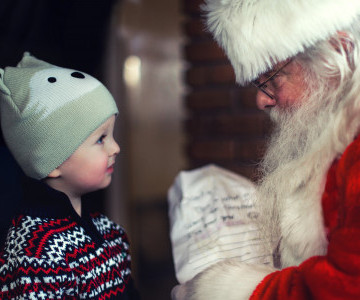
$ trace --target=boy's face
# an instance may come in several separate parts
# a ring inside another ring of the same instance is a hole
[[[72,155],[60,166],[56,169],[58,173],[59,184],[58,188],[67,195],[76,196],[80,196],[86,193],[101,189],[107,187],[110,183],[116,156],[120,151],[119,145],[116,142],[113,137],[113,133],[115,120],[115,116],[112,116],[90,135]]]

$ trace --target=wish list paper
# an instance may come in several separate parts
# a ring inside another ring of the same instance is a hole
[[[183,283],[191,279],[197,274],[217,262],[229,258],[236,258],[243,262],[252,263],[270,264],[272,260],[271,254],[264,252],[264,243],[259,237],[259,233],[256,223],[258,212],[254,206],[255,185],[246,178],[214,165],[208,165],[198,169],[180,172],[169,190],[168,195],[170,226],[170,234],[176,275],[179,282]]]

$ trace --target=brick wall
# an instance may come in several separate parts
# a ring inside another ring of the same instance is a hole
[[[263,153],[265,142],[265,136],[268,132],[269,124],[268,116],[256,109],[255,96],[256,91],[252,88],[241,88],[235,84],[235,76],[232,68],[224,53],[204,28],[200,7],[202,0],[183,0],[185,46],[183,50],[187,68],[184,77],[187,88],[187,92],[184,98],[187,114],[187,118],[185,122],[185,128],[187,136],[187,152],[190,168],[198,167],[210,163],[214,163],[254,179],[256,172],[256,165]]]

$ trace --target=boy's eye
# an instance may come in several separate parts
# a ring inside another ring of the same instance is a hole
[[[106,136],[107,135],[102,135],[97,141],[96,143],[99,144],[103,144],[104,140],[104,139]]]

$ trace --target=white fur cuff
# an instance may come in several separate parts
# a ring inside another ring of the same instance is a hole
[[[225,300],[245,300],[249,298],[257,286],[265,276],[276,270],[264,265],[257,265],[245,264],[233,259],[221,262],[209,268],[194,278],[191,282],[191,287],[188,287],[191,297],[186,299],[199,300]]]

